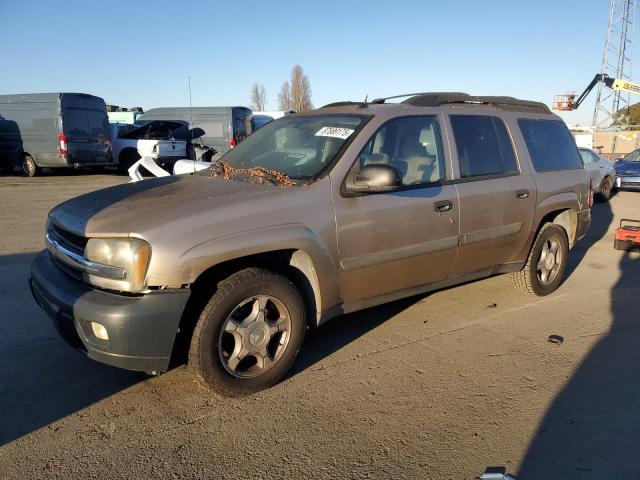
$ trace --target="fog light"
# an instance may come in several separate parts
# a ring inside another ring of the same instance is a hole
[[[91,322],[92,330],[94,335],[99,339],[103,340],[107,340],[109,339],[107,331],[105,327],[101,324],[95,322]]]

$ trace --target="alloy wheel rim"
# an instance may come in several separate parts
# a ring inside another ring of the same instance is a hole
[[[543,245],[537,265],[537,276],[541,284],[545,285],[549,285],[557,278],[563,259],[563,254],[560,241],[558,238],[553,237],[545,241]]]
[[[281,358],[289,342],[291,330],[291,317],[288,310],[282,301],[272,296],[266,295],[257,295],[244,300],[237,305],[228,316],[224,322],[218,340],[218,353],[222,364],[226,371],[235,377],[248,378],[259,376],[274,367]]]

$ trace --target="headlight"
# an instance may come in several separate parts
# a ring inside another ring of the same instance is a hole
[[[90,238],[85,248],[85,258],[92,262],[124,270],[123,278],[112,278],[92,273],[84,273],[85,281],[95,286],[115,290],[131,292],[139,292],[144,289],[146,282],[146,276],[151,257],[151,246],[143,240],[135,238]]]

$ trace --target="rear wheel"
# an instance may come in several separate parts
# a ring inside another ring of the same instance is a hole
[[[284,276],[258,268],[249,268],[231,276],[220,284],[201,314],[193,333],[189,355],[189,365],[203,384],[223,395],[236,396],[250,394],[270,387],[282,379],[292,365],[302,344],[306,327],[305,310],[303,300],[297,288]]]
[[[128,150],[121,153],[119,157],[119,162],[118,167],[120,174],[126,175],[128,173],[128,169],[136,162],[141,158],[138,152],[133,150]]]
[[[36,176],[40,174],[41,170],[37,165],[34,158],[29,154],[23,156],[21,164],[21,170],[23,175],[27,177],[32,177]]]
[[[545,296],[555,291],[562,282],[568,261],[568,240],[565,230],[557,224],[547,223],[542,228],[538,234],[531,250],[525,266],[522,270],[511,274],[513,280],[517,288],[526,293],[539,296]]]
[[[596,196],[595,195],[595,200],[599,202],[607,202],[611,197],[613,187],[613,183],[610,177],[606,177],[608,178],[603,179],[598,192]]]

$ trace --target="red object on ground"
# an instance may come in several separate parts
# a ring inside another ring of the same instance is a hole
[[[626,219],[621,219],[620,226],[616,231],[614,243],[614,248],[618,250],[631,251],[640,251],[640,220]]]

